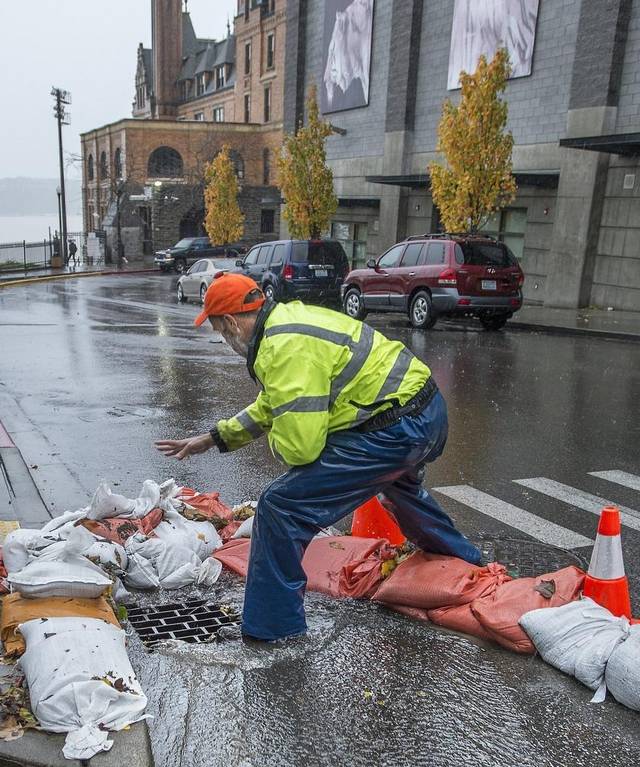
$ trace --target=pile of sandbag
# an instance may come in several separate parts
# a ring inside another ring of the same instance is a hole
[[[585,598],[554,609],[530,611],[521,617],[520,624],[546,662],[563,672],[572,676],[595,692],[591,702],[602,702],[606,696],[607,688],[617,701],[634,710],[640,711],[640,625],[633,625],[624,617],[616,617],[589,598]]]

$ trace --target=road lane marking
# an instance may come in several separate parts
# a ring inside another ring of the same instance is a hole
[[[639,491],[640,491],[640,476],[623,471],[615,470],[608,470],[610,471],[589,472],[590,475],[599,478]]]
[[[538,477],[529,479],[513,480],[517,484],[536,491],[573,506],[590,512],[599,516],[603,507],[613,505],[619,507],[621,522],[625,525],[636,530],[640,530],[640,512],[617,503],[544,477]]]
[[[542,542],[565,548],[576,548],[593,545],[592,540],[502,500],[467,485],[432,488],[438,492],[537,539]]]

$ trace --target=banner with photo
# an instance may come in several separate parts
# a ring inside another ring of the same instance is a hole
[[[323,80],[321,88],[321,112],[327,113],[367,106],[369,102],[369,84],[373,23],[374,0],[325,0],[323,48]]]
[[[509,51],[512,70],[511,78],[523,77],[531,74],[539,0],[455,0],[454,15],[452,29],[447,87],[450,90],[459,88],[459,77],[461,70],[470,73],[475,72],[479,57],[484,54],[489,61],[500,47],[506,47]]]

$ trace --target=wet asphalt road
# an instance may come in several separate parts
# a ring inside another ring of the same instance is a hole
[[[621,765],[640,760],[639,717],[609,700],[602,706],[589,705],[590,692],[536,659],[522,658],[392,615],[379,607],[308,596],[310,635],[306,640],[266,649],[247,648],[239,642],[145,653],[134,635],[130,649],[156,717],[150,724],[157,765],[355,765],[388,764],[457,765]],[[262,440],[233,455],[210,454],[173,464],[153,450],[154,439],[199,433],[245,406],[257,394],[242,361],[206,330],[191,327],[198,307],[176,303],[171,276],[134,275],[54,282],[0,291],[0,421],[13,409],[12,417],[34,427],[24,431],[27,453],[64,466],[78,481],[73,485],[33,470],[58,512],[78,505],[78,494],[89,496],[101,478],[120,483],[118,489],[134,496],[143,479],[170,477],[201,489],[219,490],[228,504],[257,497],[264,485],[282,470]],[[571,533],[593,539],[598,517],[580,507],[588,493],[640,510],[639,491],[588,474],[614,470],[640,474],[640,345],[610,340],[509,331],[494,334],[442,323],[429,333],[409,329],[401,317],[370,316],[371,325],[407,343],[432,369],[449,405],[450,437],[444,456],[430,468],[426,485],[444,489],[438,498],[465,532],[526,536],[519,530],[450,497],[450,487],[474,489],[535,515],[540,536],[549,535],[550,522]],[[625,559],[635,597],[640,593],[639,529],[623,528]],[[241,585],[229,575],[216,588],[222,599],[241,601]],[[569,486],[569,503],[539,491],[556,487],[549,480]],[[535,480],[533,489],[513,480]],[[590,549],[577,547],[576,552],[588,557]]]

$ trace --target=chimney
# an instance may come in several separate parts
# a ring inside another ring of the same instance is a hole
[[[182,0],[152,0],[152,37],[155,99],[156,105],[154,117],[158,119],[170,119],[176,116],[176,106],[179,100],[178,86],[177,81],[182,65]]]

